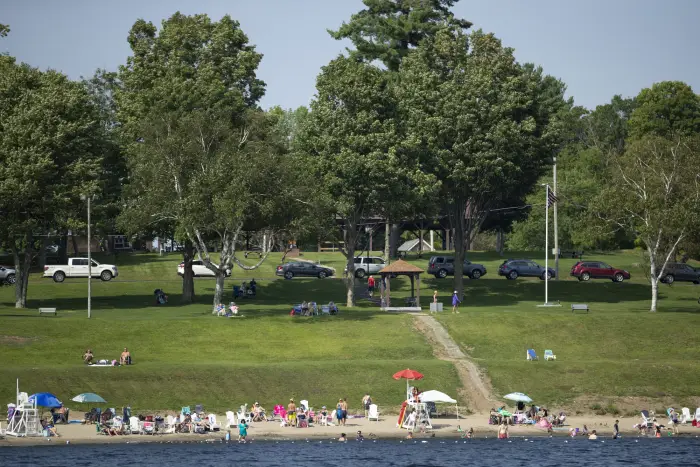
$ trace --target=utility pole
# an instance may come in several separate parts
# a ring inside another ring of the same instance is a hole
[[[553,203],[553,217],[554,239],[555,261],[555,280],[558,281],[559,279],[559,256],[560,254],[558,240],[558,227],[557,208],[558,200]],[[553,159],[553,193],[556,199],[557,193],[557,161],[556,156]]]
[[[91,260],[91,199],[91,195],[87,195],[87,233],[88,255],[88,300],[87,304],[88,310],[88,318],[91,318],[91,280],[92,276],[91,271],[92,267]]]

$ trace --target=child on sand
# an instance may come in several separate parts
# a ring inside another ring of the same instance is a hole
[[[245,420],[244,420],[240,422],[239,427],[239,434],[238,441],[241,442],[245,443],[246,442],[247,432],[248,425],[246,424]]]

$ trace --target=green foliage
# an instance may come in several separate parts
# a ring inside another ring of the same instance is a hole
[[[4,24],[0,24],[0,38],[2,37],[6,37],[9,33],[10,32],[10,28],[9,26]]]
[[[635,138],[640,138],[646,135],[652,135],[666,137],[685,135],[691,135],[700,133],[700,97],[694,93],[690,86],[685,83],[676,81],[666,81],[654,84],[651,88],[643,89],[636,98],[636,108],[631,115],[629,123],[631,136]]]
[[[368,62],[379,60],[391,71],[397,72],[401,62],[413,48],[417,47],[424,39],[433,37],[443,27],[451,27],[467,30],[473,23],[455,17],[449,9],[460,0],[362,0],[367,8],[353,15],[348,23],[344,22],[337,31],[328,31],[335,40],[350,39],[356,49],[350,51],[351,57]]]

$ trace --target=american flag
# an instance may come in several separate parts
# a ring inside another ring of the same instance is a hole
[[[553,192],[549,186],[546,188],[548,189],[547,200],[547,208],[548,208],[558,201],[558,199]]]

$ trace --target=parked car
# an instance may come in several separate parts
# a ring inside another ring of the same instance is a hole
[[[518,277],[537,277],[544,281],[547,278],[552,278],[556,276],[554,268],[548,268],[546,273],[544,267],[531,260],[525,259],[517,259],[519,260],[508,259],[501,264],[498,271],[498,276],[504,276],[510,280],[514,280]]]
[[[670,284],[676,281],[680,281],[691,282],[695,284],[700,284],[700,271],[685,263],[668,263],[663,273],[661,280],[665,283]]]
[[[304,261],[298,261],[296,262],[291,262],[278,266],[276,271],[276,275],[285,277],[287,279],[291,279],[296,276],[317,277],[322,279],[334,275],[334,270],[324,266]]]
[[[615,268],[605,263],[597,261],[579,261],[572,267],[570,275],[576,277],[581,281],[588,281],[593,278],[608,279],[617,282],[621,282],[624,280],[629,280],[631,276],[629,272],[621,269]]]
[[[68,258],[68,265],[53,265],[44,267],[43,278],[52,278],[56,282],[62,282],[67,278],[84,277],[88,277],[88,269],[89,262],[88,258]],[[92,277],[97,277],[104,281],[109,281],[114,277],[118,277],[118,271],[116,265],[101,264],[92,259],[91,273]]]
[[[193,277],[215,277],[215,273],[211,270],[205,266],[204,262],[200,260],[193,260],[192,265]],[[182,262],[178,265],[177,274],[184,277],[184,262]],[[231,269],[226,269],[226,277],[231,277]],[[216,268],[219,265],[212,263]]]
[[[432,256],[429,261],[427,272],[433,275],[437,278],[443,278],[454,275],[454,257],[448,256]],[[483,265],[469,262],[466,258],[463,263],[463,274],[473,279],[478,279],[487,273],[486,269]]]
[[[16,273],[15,269],[3,266],[0,266],[0,285],[8,284],[9,285],[15,284],[16,280]]]
[[[386,267],[386,263],[384,259],[380,257],[366,257],[355,257],[354,259],[355,277],[362,278],[368,275],[374,275],[379,273],[379,271]],[[344,270],[344,273],[347,273],[347,265]]]

